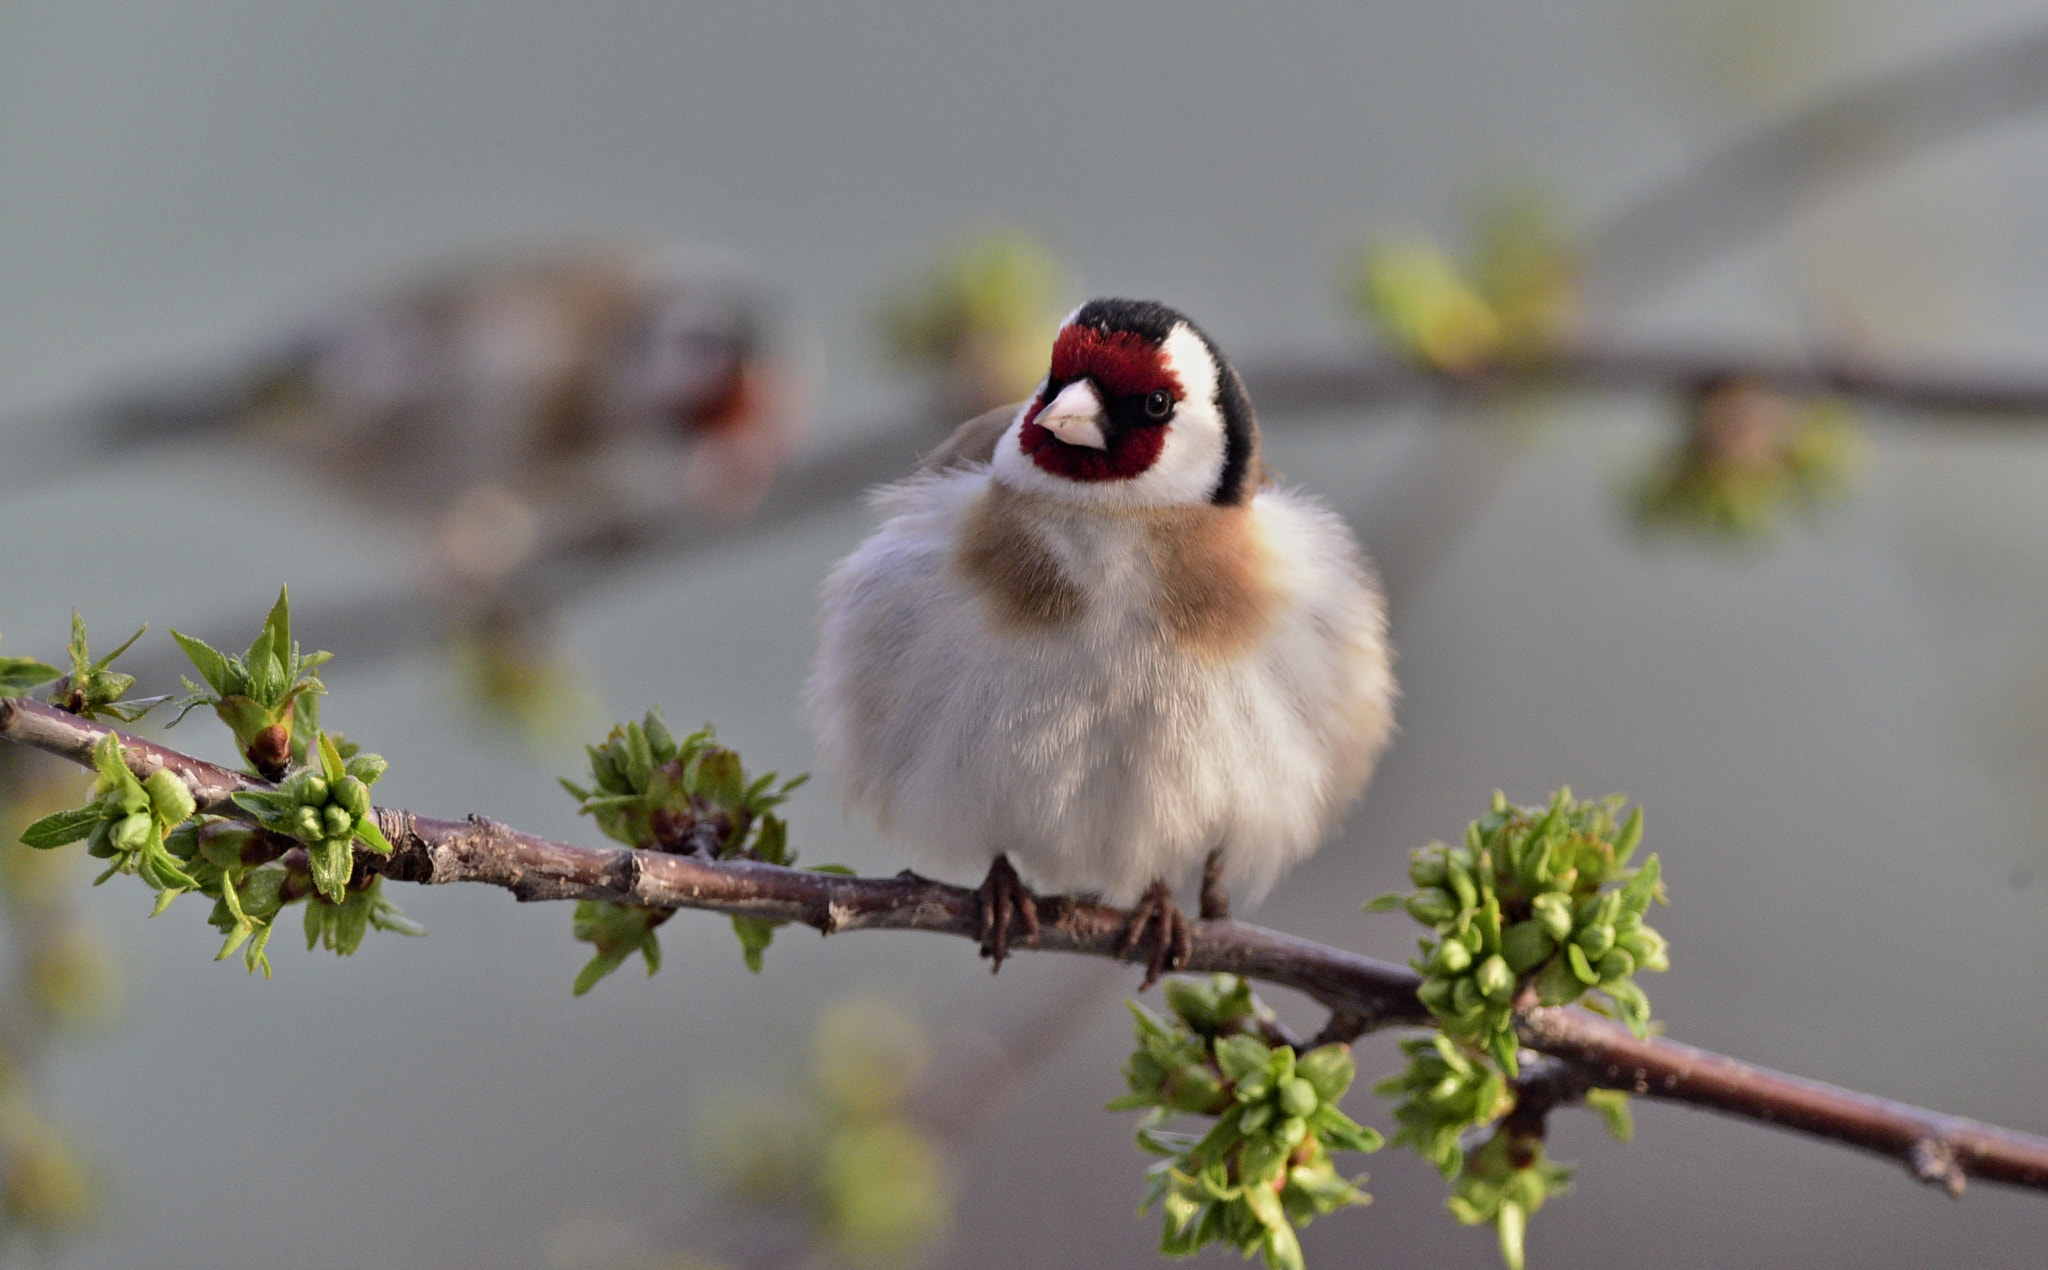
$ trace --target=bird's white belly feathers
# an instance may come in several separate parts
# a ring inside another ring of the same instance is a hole
[[[1392,691],[1381,603],[1347,527],[1320,506],[1288,491],[1262,490],[1250,505],[1250,537],[1262,554],[1266,603],[1256,632],[1231,647],[1193,645],[1163,621],[1157,530],[1142,518],[1083,509],[1034,508],[1028,526],[1079,602],[1022,631],[960,562],[960,541],[991,489],[985,467],[915,478],[882,495],[891,516],[828,580],[821,650],[807,695],[825,759],[847,797],[911,850],[921,868],[972,883],[1001,852],[1040,890],[1097,892],[1112,903],[1128,903],[1155,879],[1180,880],[1215,847],[1224,850],[1224,883],[1248,901],[1260,897],[1289,865],[1311,852],[1364,783],[1390,732]]]

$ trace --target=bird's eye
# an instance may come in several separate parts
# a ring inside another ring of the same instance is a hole
[[[1165,389],[1158,389],[1151,392],[1145,399],[1144,408],[1148,417],[1155,420],[1164,420],[1172,413],[1175,402],[1171,392]]]

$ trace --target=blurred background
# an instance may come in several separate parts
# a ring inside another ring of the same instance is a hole
[[[379,801],[598,842],[557,784],[612,722],[659,703],[679,728],[710,720],[757,771],[814,766],[796,708],[822,575],[873,523],[857,499],[974,410],[1019,396],[1051,321],[1091,294],[1156,296],[1196,316],[1248,374],[1276,467],[1350,517],[1387,572],[1404,690],[1399,741],[1349,825],[1251,918],[1395,960],[1412,936],[1356,905],[1401,883],[1408,847],[1458,834],[1495,788],[1531,803],[1558,785],[1639,798],[1667,872],[1674,970],[1647,985],[1673,1037],[1807,1076],[2040,1133],[2048,1119],[2048,113],[2048,14],[2003,0],[1600,0],[1412,5],[584,3],[62,3],[0,5],[0,626],[7,653],[58,660],[74,606],[103,650],[152,622],[124,663],[151,693],[177,688],[166,626],[241,648],[287,581],[301,641],[334,652],[324,720],[392,761]],[[62,1266],[531,1267],[1152,1265],[1131,1117],[1112,1115],[1138,971],[1027,954],[994,981],[962,940],[785,931],[750,975],[724,919],[683,913],[662,928],[662,973],[626,968],[579,998],[569,911],[478,887],[392,889],[427,938],[374,934],[351,960],[274,943],[270,981],[221,962],[197,900],[145,922],[150,896],[125,877],[93,891],[84,861],[38,856],[3,871],[10,965],[0,1112],[9,1254]],[[2042,1199],[1975,1186],[1959,1204],[1862,1155],[1680,1109],[1639,1106],[1637,1141],[1617,1146],[1586,1112],[1554,1116],[1552,1155],[1578,1164],[1579,1190],[1532,1223],[1532,1265],[2036,1266]],[[1375,1202],[1307,1230],[1310,1264],[1497,1265],[1492,1235],[1454,1225],[1430,1167],[1394,1151],[1367,1159]],[[814,781],[787,808],[804,859],[887,873],[901,861]],[[1847,365],[1953,390],[1823,398],[1741,370]],[[81,783],[2,755],[9,824],[75,797]],[[202,711],[165,739],[225,761],[228,738]],[[1359,1047],[1366,1077],[1399,1065],[1383,1036]],[[1347,1108],[1386,1128],[1363,1078]],[[1571,384],[1517,388],[1578,356]]]

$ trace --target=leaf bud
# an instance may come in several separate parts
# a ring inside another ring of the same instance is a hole
[[[303,779],[297,794],[299,802],[309,806],[319,807],[328,801],[330,791],[328,783],[325,778],[317,773],[309,771],[303,774]]]
[[[1460,909],[1453,895],[1442,889],[1430,887],[1415,892],[1406,902],[1406,910],[1412,918],[1423,924],[1433,926],[1452,919]]]
[[[356,818],[345,809],[337,805],[329,804],[322,809],[321,814],[323,837],[330,838],[344,837],[350,834],[355,826]]]
[[[1575,943],[1566,946],[1567,962],[1573,976],[1581,983],[1590,986],[1599,983],[1599,977],[1579,944]]]
[[[249,741],[244,753],[258,773],[269,779],[275,779],[283,775],[291,762],[291,729],[281,722],[265,727]]]
[[[1496,1004],[1505,1004],[1512,997],[1516,977],[1500,954],[1488,957],[1480,963],[1473,977],[1477,989],[1488,1000]]]
[[[1307,1137],[1308,1127],[1306,1120],[1302,1116],[1294,1115],[1281,1120],[1275,1129],[1273,1135],[1279,1146],[1290,1152],[1300,1144]]]
[[[1479,900],[1479,893],[1471,871],[1466,867],[1453,860],[1447,870],[1447,882],[1451,891],[1456,897],[1461,908],[1477,907]]]
[[[1441,851],[1426,849],[1413,855],[1409,869],[1409,876],[1416,886],[1422,888],[1438,888],[1447,878],[1447,864]]]
[[[1615,929],[1610,925],[1593,925],[1580,930],[1574,937],[1573,943],[1584,950],[1589,960],[1596,960],[1614,946],[1616,937]]]
[[[1433,1011],[1447,1013],[1451,1010],[1452,981],[1445,978],[1433,977],[1425,980],[1417,991],[1417,997],[1425,1007]]]
[[[181,823],[190,818],[196,810],[196,804],[188,786],[181,778],[167,769],[158,768],[144,784],[153,807],[162,821],[173,825]]]
[[[1455,976],[1463,973],[1472,964],[1472,954],[1459,939],[1449,938],[1440,944],[1429,962],[1432,973],[1448,976]]]
[[[1636,971],[1636,962],[1629,952],[1619,947],[1614,947],[1602,956],[1595,967],[1603,984],[1629,978]]]
[[[1502,954],[1510,970],[1517,974],[1526,972],[1543,962],[1555,951],[1556,943],[1538,920],[1531,919],[1509,926],[1502,934]]]
[[[1668,968],[1667,945],[1663,937],[1652,928],[1640,926],[1617,936],[1617,947],[1626,949],[1641,969],[1661,971]]]
[[[1295,1117],[1306,1116],[1315,1110],[1320,1101],[1314,1086],[1307,1080],[1298,1076],[1281,1083],[1279,1090],[1279,1105],[1287,1115]]]
[[[1175,1071],[1159,1088],[1160,1100],[1174,1109],[1196,1114],[1215,1114],[1228,1106],[1230,1101],[1216,1075],[1203,1064],[1187,1064]]]
[[[1535,897],[1531,902],[1532,917],[1553,940],[1562,942],[1570,937],[1573,927],[1573,914],[1568,897],[1558,892],[1547,892]]]
[[[295,834],[309,841],[318,839],[323,836],[323,824],[319,809],[314,807],[301,805],[292,819],[291,826]]]
[[[346,775],[341,781],[335,784],[331,792],[332,801],[346,810],[352,817],[360,817],[369,814],[371,803],[368,788],[360,779]]]
[[[132,852],[143,850],[147,844],[153,825],[151,817],[145,812],[132,813],[113,823],[110,832],[110,838],[113,845],[121,851]]]
[[[1486,1002],[1470,976],[1458,978],[1454,983],[1452,999],[1454,1014],[1461,1017],[1473,1015],[1480,1011]]]

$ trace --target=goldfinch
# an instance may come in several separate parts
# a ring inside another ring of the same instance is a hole
[[[1365,785],[1390,736],[1394,695],[1384,607],[1371,567],[1344,522],[1308,496],[1263,480],[1256,416],[1240,379],[1206,334],[1178,312],[1154,302],[1099,298],[1060,324],[1045,377],[1031,400],[967,423],[909,479],[878,492],[884,523],[832,572],[824,588],[821,643],[805,696],[823,759],[847,798],[934,874],[981,882],[982,953],[1000,966],[1013,924],[1034,937],[1039,920],[1033,890],[1088,893],[1133,909],[1121,943],[1126,955],[1151,939],[1147,984],[1186,959],[1191,932],[1171,889],[1202,866],[1202,918],[1226,919],[1230,892],[1255,900],[1319,844]]]
[[[758,277],[707,249],[618,247],[489,256],[410,276],[392,288],[336,298],[276,324],[252,353],[189,403],[136,401],[117,426],[128,437],[235,426],[306,461],[326,480],[393,512],[445,508],[478,491],[534,510],[614,505],[626,497],[677,504],[689,515],[734,520],[752,508],[803,436],[808,406],[778,315]]]

